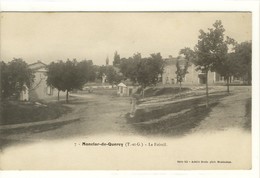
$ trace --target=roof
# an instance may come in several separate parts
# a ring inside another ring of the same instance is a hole
[[[184,63],[186,60],[184,57],[180,56],[173,58],[171,55],[169,58],[165,59],[165,64],[168,65],[176,65],[176,64],[179,59],[180,64],[184,64]]]
[[[125,84],[121,82],[121,83],[116,86],[122,87],[126,87],[126,85]]]
[[[174,58],[170,56],[170,57],[165,59],[165,61],[164,61],[166,65],[175,65],[177,61],[177,58]]]
[[[47,72],[47,69],[43,68],[39,68],[38,70],[37,68],[37,72]]]
[[[30,64],[29,63],[29,68],[33,70],[44,69],[48,66],[44,63],[38,60],[37,62]]]

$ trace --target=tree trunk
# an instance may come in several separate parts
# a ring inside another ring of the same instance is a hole
[[[181,82],[179,82],[180,86],[179,84],[179,91],[181,92],[182,87]]]
[[[229,83],[230,77],[228,75],[227,80],[227,93],[229,93],[230,92],[229,87]]]
[[[59,96],[60,90],[58,90],[58,102],[59,100]]]
[[[142,98],[144,98],[145,88],[143,88],[142,91]]]
[[[67,89],[66,96],[66,103],[68,103],[68,91]]]
[[[210,107],[209,106],[209,101],[208,96],[209,98],[208,89],[208,71],[206,71],[206,108]]]

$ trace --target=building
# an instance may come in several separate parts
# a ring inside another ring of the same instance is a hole
[[[177,59],[171,56],[167,59],[165,59],[165,64],[164,71],[162,75],[162,84],[176,84],[177,82],[177,76],[175,72],[177,71],[177,69],[176,64],[178,59],[182,62],[182,61],[186,60],[184,58],[180,57]],[[190,65],[188,68],[188,72],[185,76],[183,83],[186,84],[196,85],[197,84],[205,84],[206,82],[206,77],[204,72],[194,70],[196,69],[196,68],[194,64],[190,64]],[[208,74],[208,82],[209,84],[220,83],[224,83],[224,77],[220,76],[218,73],[209,71]]]
[[[130,96],[137,91],[138,87],[139,86],[134,85],[130,82],[127,80],[123,82],[122,82],[117,85],[117,95],[120,96]]]
[[[33,71],[35,76],[33,85],[32,86],[29,90],[29,100],[32,100],[45,99],[53,97],[58,96],[58,90],[52,87],[47,85],[47,68],[46,70],[47,65],[40,61],[38,61],[35,63],[29,64],[29,68]],[[64,92],[60,91],[59,95],[61,96],[65,96],[66,94],[66,92]]]

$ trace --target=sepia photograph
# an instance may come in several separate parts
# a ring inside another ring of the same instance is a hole
[[[180,12],[169,11],[101,12],[73,12],[1,12],[0,49],[1,92],[0,115],[0,170],[7,170],[252,170],[252,61],[257,59],[252,57],[252,12],[238,11],[202,12],[198,11]]]

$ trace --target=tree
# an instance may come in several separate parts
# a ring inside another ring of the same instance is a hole
[[[114,56],[113,66],[114,66],[118,67],[120,64],[120,60],[121,62],[120,57],[120,56],[117,51],[115,51]]]
[[[183,55],[184,56],[184,60],[182,60],[182,65],[180,65],[180,56],[177,60],[176,66],[177,70],[176,72],[177,76],[177,82],[179,82],[180,86],[180,92],[181,90],[181,82],[182,84],[184,77],[185,79],[185,76],[188,72],[188,68],[191,64],[192,63],[196,60],[197,56],[197,55],[194,51],[187,47],[186,47],[182,49],[181,49],[179,53],[179,55]]]
[[[150,55],[152,56],[151,57],[154,62],[154,64],[156,68],[156,71],[157,69],[160,76],[161,74],[161,78],[164,71],[164,64],[165,64],[160,53],[154,53]]]
[[[182,49],[181,49],[179,53],[180,55],[184,55],[185,59],[190,63],[195,61],[193,60],[196,60],[197,54],[191,49],[187,47],[186,47]]]
[[[126,78],[130,79],[132,82],[137,83],[137,77],[138,73],[136,72],[139,70],[137,70],[139,66],[138,66],[140,62],[142,59],[141,55],[140,53],[136,53],[133,55],[134,56],[127,59],[125,58],[121,59],[120,67],[120,71],[123,75]]]
[[[234,70],[236,65],[234,59],[234,53],[228,53],[228,45],[232,47],[229,47],[232,50],[236,44],[237,44],[235,40],[227,36],[225,41],[223,43],[227,48],[226,54],[222,55],[222,56],[221,60],[217,60],[215,65],[214,68],[215,71],[222,76],[223,76],[226,81],[227,91],[228,94],[229,92],[229,86],[232,74],[233,76],[234,74]]]
[[[102,65],[103,66],[98,66],[98,69],[97,78],[102,80],[102,78],[105,74],[106,76],[106,66]]]
[[[107,77],[106,80],[107,78],[108,83],[113,85],[114,84],[118,84],[122,79],[123,81],[123,76],[118,73],[114,68],[113,66],[106,66],[106,70],[105,73]]]
[[[102,65],[104,66],[99,66],[98,71],[97,79],[98,77],[98,79],[102,79],[102,78],[105,74],[106,78],[106,81],[110,84],[116,84],[120,82],[120,81],[124,79],[123,78],[122,74],[117,71],[116,70],[114,66],[106,66]]]
[[[177,69],[175,73],[176,73],[177,77],[177,82],[178,82],[180,86],[179,87],[180,92],[181,90],[181,85],[185,77],[185,76],[188,72],[188,70],[189,64],[187,59],[181,60],[180,56],[179,58],[178,56],[176,64],[176,69]]]
[[[132,58],[124,59],[122,61],[120,67],[121,72],[122,72],[125,77],[130,79],[132,82],[137,83],[141,86],[143,95],[144,97],[144,91],[146,87],[154,85],[158,82],[158,77],[163,71],[163,62],[162,57],[159,53],[151,54],[151,56],[147,58],[142,58],[140,53],[136,53],[138,54],[134,54]]]
[[[83,85],[89,81],[91,81],[95,79],[95,73],[92,61],[90,60],[84,60],[78,63],[76,59],[73,59],[71,62],[69,59],[65,62],[53,63],[47,68],[52,70],[47,72],[48,79],[47,80],[48,84],[54,87],[59,87],[58,90],[66,91],[66,102],[68,102],[68,93],[74,89],[82,89]],[[56,66],[56,68],[63,72],[54,72],[55,67],[53,66]]]
[[[228,93],[230,92],[229,87],[231,76],[232,76],[234,72],[233,73],[234,63],[234,57],[232,53],[228,54],[227,55],[227,56],[225,60],[221,62],[221,63],[216,70],[220,75],[224,77],[224,80],[226,80],[227,92]]]
[[[65,65],[63,61],[56,62],[58,63],[52,62],[49,66],[48,64],[47,70],[48,68],[47,73],[48,78],[47,79],[47,83],[48,85],[53,87],[57,89],[58,91],[58,101],[59,99],[59,95],[60,91],[64,91],[66,90],[64,85],[63,78],[63,73],[65,69]]]
[[[1,90],[1,100],[3,97],[3,99],[11,95],[10,93],[7,93],[11,90],[8,90],[9,86],[8,77],[8,71],[7,64],[5,62],[1,61],[0,64],[0,70],[1,74],[0,72],[1,86],[0,84]]]
[[[239,70],[238,76],[241,77],[243,77],[244,80],[247,81],[248,85],[251,85],[252,75],[252,43],[251,41],[247,41],[236,45],[234,49],[234,57],[238,63],[239,65],[240,66],[235,69]]]
[[[6,98],[13,96],[17,99],[22,91],[24,90],[24,85],[25,85],[29,88],[30,88],[34,80],[34,76],[32,71],[28,66],[26,62],[19,58],[15,58],[10,62],[6,64],[2,60],[1,65],[1,98],[5,99]]]
[[[197,70],[201,70],[205,75],[206,81],[206,107],[208,107],[208,77],[208,72],[216,70],[217,65],[226,57],[228,50],[227,44],[224,41],[224,32],[225,30],[220,20],[218,20],[213,24],[213,28],[209,28],[207,33],[200,29],[200,33],[198,42],[195,48],[196,57],[193,61],[196,66],[197,66]]]

